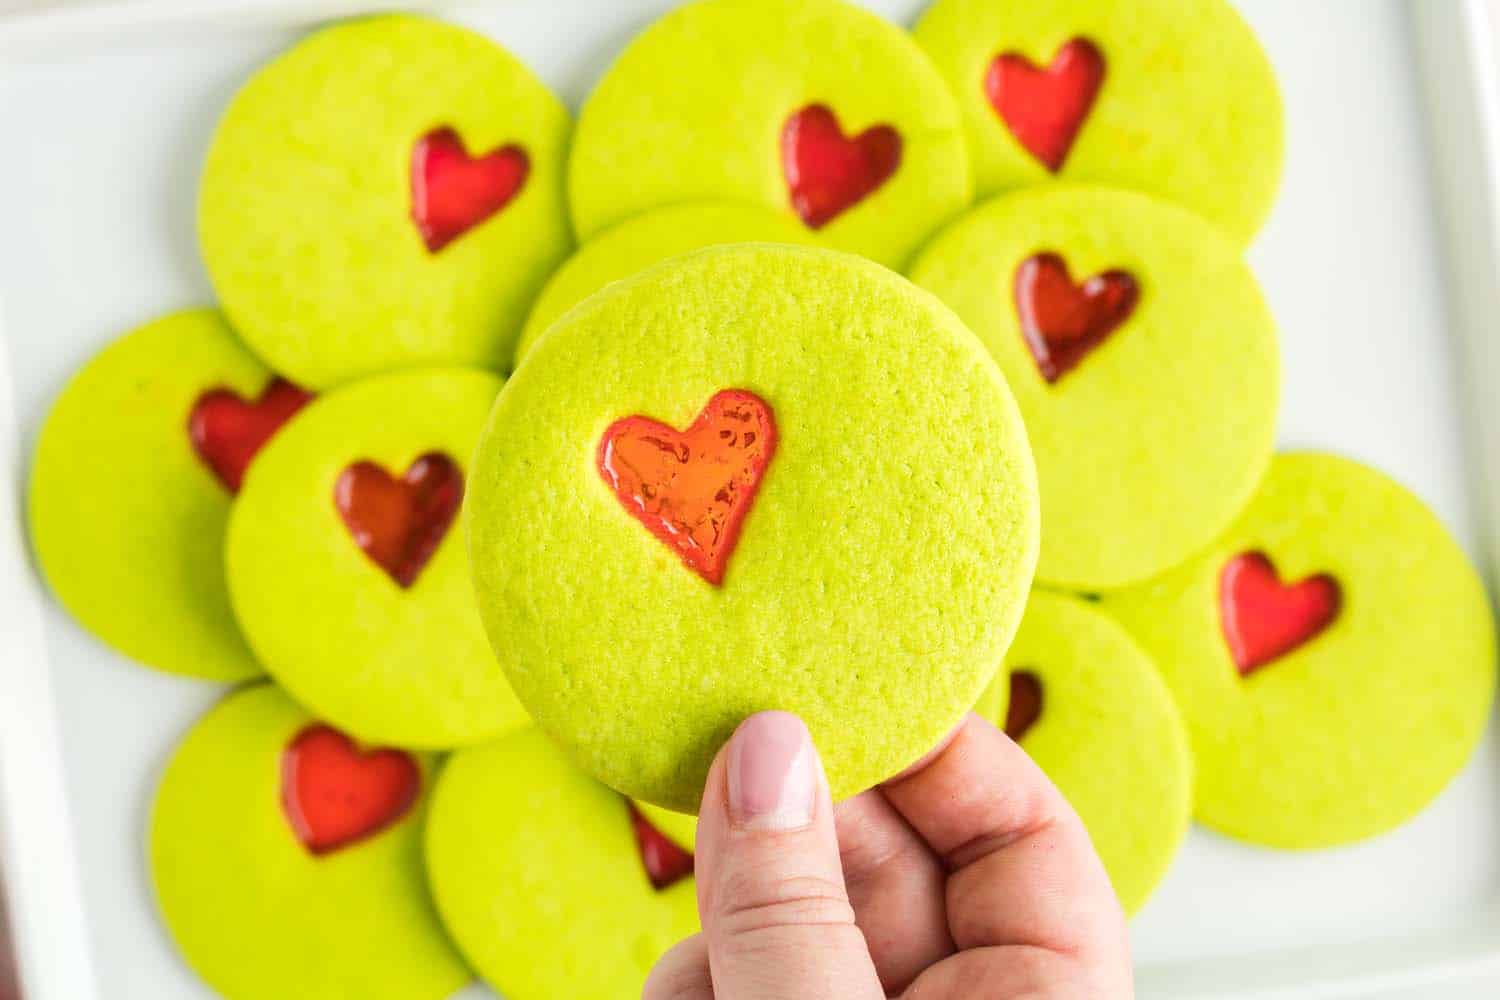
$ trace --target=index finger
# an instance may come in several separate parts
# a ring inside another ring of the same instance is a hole
[[[946,865],[949,875],[945,893],[950,931],[959,949],[1015,945],[1030,946],[1076,955],[1090,954],[1112,960],[1122,960],[1126,951],[1123,913],[1102,865],[1077,814],[1042,771],[1015,742],[985,720],[971,713],[944,747],[882,787],[882,793]]]

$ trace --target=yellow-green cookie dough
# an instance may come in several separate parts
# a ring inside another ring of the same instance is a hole
[[[709,763],[739,721],[758,710],[783,709],[800,713],[818,742],[835,796],[848,796],[898,772],[946,735],[989,683],[1019,620],[1034,567],[1038,530],[1034,472],[1019,414],[1003,379],[976,339],[941,303],[886,269],[854,256],[805,248],[743,245],[708,249],[668,261],[600,292],[567,314],[538,342],[500,395],[475,458],[469,536],[476,591],[495,653],[536,721],[595,776],[628,796],[695,813]],[[599,470],[601,440],[617,420],[637,415],[683,431],[726,389],[752,393],[775,414],[776,448],[718,586],[693,570],[628,510]]]
[[[327,393],[309,406],[259,456],[232,511],[227,538],[227,564],[232,605],[251,644],[272,676],[301,702],[338,727],[366,741],[408,747],[443,748],[485,741],[524,721],[525,715],[488,649],[471,588],[462,536],[470,485],[469,460],[502,380],[489,373],[464,369],[430,369],[376,377]],[[356,463],[371,462],[395,480],[404,478],[423,456],[444,455],[463,474],[464,504],[408,588],[361,549],[335,501],[340,481]]]
[[[260,70],[237,93],[220,122],[207,156],[199,193],[199,234],[205,263],[224,309],[255,351],[299,384],[322,387],[401,367],[440,363],[505,368],[532,297],[572,246],[562,187],[569,122],[567,110],[523,64],[491,41],[470,30],[415,16],[386,16],[349,21],[318,31]],[[525,154],[524,179],[509,201],[436,251],[430,250],[414,217],[419,140],[450,128],[473,159],[513,147]]]
[[[985,196],[1058,178],[1134,189],[1178,202],[1213,222],[1240,245],[1248,243],[1270,210],[1280,180],[1284,142],[1283,108],[1272,66],[1247,24],[1226,0],[1197,0],[1186,7],[1178,0],[936,0],[916,24],[913,34],[956,94],[979,195]],[[1014,95],[1030,117],[1041,107],[1068,106],[1062,120],[1075,123],[1074,108],[1086,109],[1059,169],[1054,172],[1021,140],[991,98],[990,81],[998,60],[1009,54],[1025,59],[1039,74],[1051,69],[1060,50],[1075,39],[1091,44],[1102,60],[1103,74],[1091,103],[1084,92],[1076,106],[1069,99],[1078,81],[1066,67]]]
[[[1000,673],[978,711],[1003,728],[1011,673],[1027,672],[1039,682],[1042,694],[1041,714],[1020,737],[1020,743],[1069,800],[1085,824],[1126,912],[1136,912],[1165,874],[1187,831],[1192,805],[1192,767],[1186,729],[1169,692],[1151,661],[1119,625],[1087,602],[1075,598],[1035,592]]]
[[[314,720],[272,685],[259,685],[234,693],[210,711],[188,734],[171,759],[157,791],[150,822],[149,864],[161,915],[185,962],[220,995],[233,1000],[328,1000],[333,997],[358,997],[364,1000],[444,1000],[468,982],[469,973],[444,934],[425,886],[421,838],[423,801],[375,835],[331,853],[313,855],[298,840],[282,806],[283,755],[288,745]],[[432,762],[417,760],[426,779]]]
[[[29,484],[30,533],[37,560],[55,596],[79,622],[106,643],[139,662],[164,671],[217,680],[241,680],[261,673],[234,621],[224,582],[222,545],[231,496],[192,447],[188,419],[204,392],[223,387],[253,399],[273,377],[238,341],[218,313],[207,309],[173,313],[131,332],[107,347],[74,376],[52,407],[38,438]]]
[[[899,162],[875,189],[818,226],[827,243],[898,268],[934,229],[966,206],[972,192],[959,113],[944,81],[911,39],[898,27],[843,0],[699,0],[672,11],[645,30],[620,55],[591,94],[580,114],[568,167],[568,197],[577,234],[584,240],[631,216],[663,205],[706,199],[759,203],[797,219],[785,165],[786,122],[809,107],[826,108],[845,140],[890,129],[899,137]]]
[[[1105,605],[1155,657],[1186,718],[1197,762],[1196,818],[1215,829],[1250,842],[1285,848],[1323,848],[1382,833],[1413,817],[1442,789],[1470,757],[1488,718],[1495,680],[1496,646],[1490,607],[1478,576],[1439,520],[1411,493],[1376,470],[1331,455],[1309,452],[1278,455],[1250,506],[1225,533],[1194,559],[1148,583],[1105,597]],[[1225,565],[1247,553],[1263,554],[1287,589],[1324,574],[1336,582],[1341,596],[1335,618],[1300,645],[1242,676],[1230,654],[1222,611]]]
[[[540,335],[567,310],[600,289],[664,259],[713,245],[750,242],[813,244],[816,238],[800,221],[763,206],[730,202],[698,202],[652,211],[616,225],[586,243],[554,273],[538,297],[525,324],[516,351],[517,364]]]
[[[699,931],[694,881],[689,877],[657,891],[646,876],[624,798],[585,776],[541,732],[527,727],[494,744],[458,752],[447,762],[435,791],[427,826],[426,857],[433,895],[446,926],[479,975],[510,1000],[638,997],[655,960],[679,941]]]
[[[967,214],[937,237],[913,265],[912,279],[944,300],[975,331],[999,363],[1024,415],[1037,466],[1045,531],[1037,578],[1051,585],[1089,591],[1136,583],[1182,561],[1217,535],[1242,508],[1262,475],[1274,445],[1279,387],[1279,354],[1274,323],[1253,276],[1234,247],[1214,229],[1182,208],[1134,193],[1058,185],[995,199]],[[1071,369],[1049,382],[1024,336],[1016,286],[1023,264],[1048,255],[1062,260],[1075,287],[1112,272],[1133,278],[1139,294],[1129,314]]]

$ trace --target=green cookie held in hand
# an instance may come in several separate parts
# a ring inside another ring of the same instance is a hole
[[[127,334],[100,353],[72,379],[51,410],[40,434],[30,480],[29,512],[32,541],[43,572],[60,602],[98,638],[141,663],[168,672],[217,680],[241,680],[261,673],[234,620],[224,582],[223,540],[232,494],[259,447],[310,398],[302,390],[276,378],[237,341],[217,311],[193,310],[169,315]]]
[[[488,648],[471,589],[462,536],[468,462],[502,380],[488,373],[458,368],[392,374],[360,382],[325,395],[306,409],[259,457],[232,512],[226,543],[230,598],[247,637],[269,672],[301,703],[362,740],[438,750],[492,739],[526,719]]]
[[[1058,179],[1133,189],[1174,201],[1210,220],[1240,246],[1249,242],[1270,210],[1280,180],[1284,142],[1283,109],[1272,67],[1249,27],[1224,0],[1199,0],[1188,6],[1168,0],[937,0],[915,26],[914,36],[956,93],[979,194],[985,196]]]
[[[541,732],[528,727],[492,745],[458,752],[447,762],[436,790],[427,827],[426,856],[433,896],[446,926],[479,975],[510,1000],[553,1000],[560,997],[637,997],[654,962],[677,942],[699,931],[695,886],[689,873],[658,887],[649,876],[625,799],[582,774]]]
[[[965,207],[972,193],[959,113],[944,81],[911,39],[897,27],[842,0],[700,0],[667,14],[630,43],[600,82],[580,113],[568,169],[568,194],[575,228],[584,240],[640,212],[685,201],[726,200],[763,204],[819,232],[827,244],[899,268],[934,229]]]
[[[261,70],[236,95],[219,125],[206,161],[199,196],[199,231],[205,263],[226,311],[253,349],[299,383],[319,388],[402,367],[449,364],[501,368],[509,363],[524,312],[551,271],[571,248],[561,177],[570,122],[566,109],[520,62],[484,37],[465,29],[418,17],[392,16],[352,21],[319,31]]]
[[[1199,556],[1150,582],[1106,597],[1105,603],[1156,659],[1186,718],[1199,768],[1195,812],[1200,821],[1232,837],[1281,848],[1320,848],[1354,841],[1392,829],[1420,811],[1466,763],[1484,730],[1495,685],[1496,646],[1490,607],[1478,576],[1438,519],[1404,488],[1372,469],[1328,454],[1298,453],[1278,456],[1252,503],[1230,529]]]
[[[880,266],[849,255],[803,248],[741,244],[676,258],[602,291],[564,316],[536,345],[501,394],[475,458],[469,545],[480,609],[497,656],[531,715],[593,775],[629,796],[685,812],[696,811],[711,758],[741,720],[760,709],[785,709],[803,716],[818,743],[835,796],[847,796],[889,777],[935,745],[973,704],[998,668],[1026,600],[1039,540],[1034,473],[1019,414],[999,372],[974,337],[941,303]]]
[[[1277,417],[1279,356],[1274,325],[1255,280],[1233,246],[1208,225],[1181,208],[1128,192],[1060,186],[998,198],[974,210],[939,235],[914,264],[912,279],[944,300],[978,335],[998,361],[1024,414],[1039,476],[1044,532],[1038,578],[1050,585],[1096,591],[1135,583],[1182,561],[1222,531],[1248,500],[1271,456]]]
[[[544,331],[569,309],[608,284],[630,276],[648,266],[674,256],[715,245],[750,242],[813,244],[817,237],[793,217],[760,206],[726,202],[704,202],[669,207],[630,219],[595,237],[582,247],[554,274],[538,298],[525,325],[516,352],[517,365]]]
[[[339,732],[312,719],[274,687],[262,684],[231,695],[208,713],[185,738],[166,769],[152,811],[149,840],[151,873],[162,917],[185,961],[219,994],[238,1000],[327,1000],[331,997],[360,997],[369,1000],[444,1000],[467,983],[470,975],[448,941],[430,901],[424,879],[421,838],[424,786],[431,776],[431,762],[395,750],[359,748]]]
[[[1065,795],[1084,822],[1127,914],[1137,911],[1167,871],[1187,832],[1192,806],[1192,769],[1187,733],[1179,713],[1154,665],[1119,625],[1085,601],[1038,592],[1033,594],[1001,675],[976,710],[1015,738]]]

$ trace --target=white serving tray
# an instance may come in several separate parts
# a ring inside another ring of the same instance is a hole
[[[66,378],[113,335],[160,312],[212,298],[194,248],[193,207],[198,164],[217,115],[238,82],[318,18],[379,5],[349,0],[143,0],[0,18],[0,25],[0,465],[8,487],[0,492],[0,851],[29,1000],[185,1000],[210,996],[179,963],[154,916],[141,839],[154,778],[179,734],[221,693],[212,686],[164,677],[128,664],[79,631],[42,592],[27,555],[21,521],[26,463],[43,412]],[[1422,494],[1495,579],[1500,567],[1500,285],[1496,224],[1500,91],[1490,14],[1483,0],[1243,0],[1241,6],[1270,51],[1286,96],[1289,152],[1285,182],[1273,216],[1249,255],[1284,331],[1283,442],[1332,448],[1378,465]],[[1468,769],[1428,811],[1398,832],[1354,848],[1298,855],[1256,850],[1195,830],[1167,881],[1131,928],[1144,998],[1500,997],[1500,744],[1493,729]],[[575,107],[621,44],[673,0],[512,0],[491,4],[430,4],[490,33],[521,56]],[[908,23],[922,0],[872,0],[870,7]]]

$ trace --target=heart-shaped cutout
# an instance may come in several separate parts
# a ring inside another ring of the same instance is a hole
[[[1011,133],[1028,152],[1055,174],[1061,169],[1097,97],[1105,76],[1105,61],[1101,50],[1086,38],[1075,38],[1060,47],[1048,68],[1040,69],[1019,53],[1008,52],[993,57],[983,84],[989,101]]]
[[[633,831],[636,839],[644,869],[653,887],[659,892],[694,874],[694,858],[692,854],[673,842],[658,830],[631,804],[627,803]]]
[[[604,433],[597,450],[597,469],[627,512],[676,553],[688,567],[714,585],[722,584],[725,568],[777,444],[777,430],[771,408],[757,396],[745,390],[722,390],[714,395],[685,432],[641,415],[618,419]]]
[[[338,512],[360,549],[401,587],[409,588],[440,545],[459,509],[463,493],[463,477],[456,463],[443,453],[432,452],[417,458],[399,480],[374,462],[359,461],[346,468],[335,483],[334,500]]]
[[[793,208],[807,226],[817,230],[876,190],[895,173],[901,161],[902,141],[898,132],[889,125],[874,125],[852,138],[845,137],[831,108],[817,103],[792,114],[784,124],[781,139],[783,170]]]
[[[1041,716],[1043,705],[1043,689],[1040,679],[1031,671],[1012,671],[1009,678],[1009,698],[1004,731],[1014,742],[1020,742]]]
[[[329,726],[317,723],[302,730],[282,753],[281,795],[283,810],[297,838],[314,855],[324,855],[370,837],[398,822],[412,807],[421,792],[420,766],[408,753],[392,749],[360,750],[347,735]]]
[[[1342,606],[1341,587],[1328,573],[1311,576],[1294,584],[1282,584],[1270,559],[1262,552],[1245,552],[1228,560],[1220,575],[1220,608],[1222,629],[1236,668],[1242,677],[1312,641],[1335,620]]]
[[[221,387],[208,390],[198,397],[189,413],[188,434],[194,451],[230,493],[238,493],[249,465],[262,446],[303,406],[313,398],[312,394],[279,377],[270,381],[256,400],[247,401],[232,389]]]
[[[450,127],[440,127],[422,136],[414,146],[411,165],[412,218],[429,251],[435,253],[466,232],[500,211],[519,193],[529,175],[529,156],[517,145],[507,145],[477,157],[470,156],[457,132]]]
[[[1022,334],[1043,378],[1052,384],[1075,367],[1131,315],[1139,299],[1139,286],[1132,275],[1122,270],[1112,270],[1093,276],[1080,285],[1074,285],[1062,256],[1046,251],[1025,259],[1016,271],[1013,291]]]

